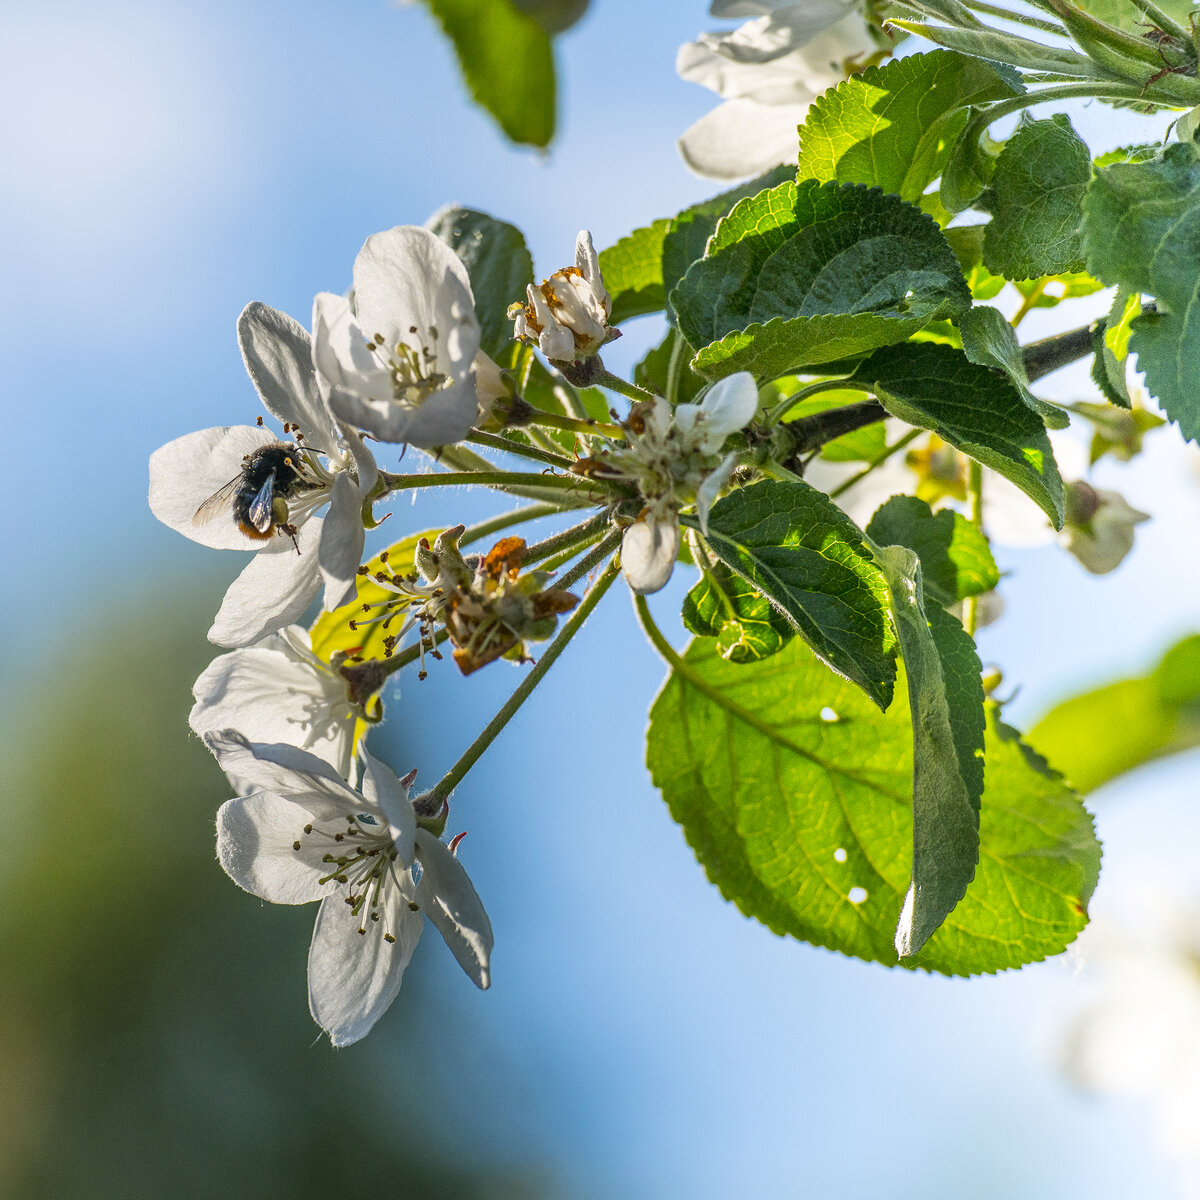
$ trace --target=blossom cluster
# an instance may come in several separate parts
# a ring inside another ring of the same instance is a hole
[[[421,661],[446,638],[464,675],[500,658],[529,663],[528,645],[548,639],[580,599],[556,583],[554,570],[526,565],[527,542],[511,535],[480,556],[461,551],[462,525],[418,541],[408,566],[361,565],[374,505],[398,486],[376,459],[385,442],[442,454],[491,420],[495,400],[514,397],[512,377],[480,350],[480,327],[468,271],[451,248],[427,228],[403,226],[369,237],[356,260],[349,294],[320,293],[314,300],[311,335],[296,319],[260,303],[249,304],[237,321],[238,340],[247,370],[270,419],[187,433],[151,456],[149,507],[163,523],[202,545],[253,552],[253,558],[228,590],[208,636],[226,649],[196,680],[190,724],[216,758],[236,794],[217,813],[217,857],[230,877],[249,892],[276,903],[320,902],[308,963],[310,1009],[336,1046],[361,1039],[394,998],[426,918],[436,927],[469,977],[481,988],[489,986],[493,930],[456,853],[460,836],[445,844],[449,786],[414,795],[415,770],[400,778],[366,748],[367,735],[382,718],[382,685],[411,656],[396,651],[414,627]],[[714,386],[695,403],[672,406],[658,396],[634,405],[626,421],[584,437],[595,480],[618,490],[602,497],[592,542],[623,528],[622,566],[633,589],[647,592],[665,585],[679,552],[679,511],[695,504],[702,521],[738,461],[727,443],[758,411],[758,388],[745,372]],[[563,366],[591,358],[620,332],[609,324],[612,308],[589,233],[582,232],[574,260],[510,306],[514,336]],[[349,610],[343,629],[388,628],[373,654],[317,646],[301,620],[322,591],[325,619]]]

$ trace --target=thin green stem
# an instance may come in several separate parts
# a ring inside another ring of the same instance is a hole
[[[685,342],[681,333],[675,329],[669,359],[666,386],[666,400],[673,406],[677,403],[680,382],[682,374]]]
[[[512,718],[579,630],[617,576],[618,570],[615,561],[611,561],[586,594],[581,602],[533,667],[502,707],[454,765],[430,791],[428,797],[433,802],[446,799]]]
[[[585,576],[615,550],[621,539],[621,531],[613,530],[586,556],[560,578],[555,581],[555,587],[566,589]]]
[[[523,565],[538,562],[557,554],[561,551],[571,549],[594,539],[592,535],[599,535],[608,525],[610,518],[609,511],[602,511],[573,526],[528,547],[523,558]]]
[[[587,418],[582,419],[535,408],[529,419],[530,423],[562,429],[590,436],[603,436],[616,439],[624,439],[625,431],[618,425]]]
[[[1047,21],[1030,15],[1011,11],[1000,6],[989,3],[984,0],[963,0],[966,6],[970,9],[1065,38],[1070,39],[1070,33],[1058,22]]]
[[[1045,278],[1033,288],[1028,295],[1024,296],[1022,303],[1010,321],[1011,326],[1015,329],[1035,306],[1044,293],[1049,280]]]
[[[863,479],[895,453],[909,444],[925,431],[918,429],[912,429],[901,437],[893,445],[888,446],[861,470],[829,493],[831,499],[835,499],[843,494]]]
[[[600,372],[595,381],[597,385],[619,393],[635,401],[652,400],[656,398],[653,393],[619,377],[605,369]]]
[[[390,491],[394,491],[428,487],[477,485],[504,490],[513,486],[536,486],[540,488],[571,490],[577,488],[583,480],[572,477],[494,470],[482,471],[458,471],[412,474],[380,473]],[[595,483],[605,481],[589,481]]]
[[[573,460],[560,453],[551,453],[541,449],[514,441],[510,439],[478,430],[472,430],[466,440],[471,443],[488,447],[540,462],[562,469],[569,469]]]
[[[848,390],[866,392],[871,390],[869,385],[844,378],[818,380],[781,400],[767,413],[767,420],[770,425],[780,421],[796,405],[813,396],[823,392],[834,390]]]

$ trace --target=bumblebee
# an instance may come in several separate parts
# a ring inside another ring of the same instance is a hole
[[[244,457],[240,473],[203,502],[195,512],[191,523],[200,526],[229,510],[242,534],[256,540],[267,540],[277,531],[289,535],[295,543],[296,527],[288,523],[289,510],[287,499],[311,483],[303,473],[299,446],[294,443],[275,442],[263,446]]]

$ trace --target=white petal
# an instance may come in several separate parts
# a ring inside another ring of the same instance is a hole
[[[218,549],[255,550],[259,545],[240,531],[230,512],[218,512],[201,524],[193,523],[197,510],[215,493],[241,474],[244,456],[279,439],[268,430],[252,426],[210,428],[185,435],[161,447],[149,459],[149,505],[154,515],[166,525],[194,541]]]
[[[691,126],[676,143],[685,163],[694,173],[717,179],[738,179],[760,174],[772,167],[797,158],[799,146],[797,128],[807,112],[808,104],[764,105],[746,100],[729,100],[719,105]]]
[[[313,321],[313,361],[317,370],[333,389],[342,388],[351,390],[360,396],[390,403],[393,395],[391,376],[367,347],[367,337],[359,327],[350,304],[346,297],[329,293],[320,293],[314,298]],[[335,393],[329,397],[331,406],[336,412]]]
[[[303,807],[321,821],[339,820],[371,809],[369,802],[346,782],[329,763],[291,744],[250,742],[239,730],[226,729],[206,733],[203,739],[223,770],[248,782],[254,790],[268,791],[287,798]]]
[[[357,571],[361,560],[365,537],[362,519],[362,504],[359,489],[346,473],[339,473],[332,486],[330,507],[324,519],[318,549],[318,564],[324,584],[324,608],[329,612],[353,599],[357,590]]]
[[[341,440],[349,450],[357,477],[360,496],[365,497],[374,487],[378,479],[378,467],[373,454],[355,430],[339,422],[339,434]]]
[[[542,332],[539,336],[539,349],[549,359],[557,361],[573,361],[576,353],[575,341],[571,331],[558,323],[554,318],[550,317],[544,324]]]
[[[437,353],[438,369],[459,380],[469,369],[479,345],[479,331],[468,274],[458,256],[433,232],[418,226],[401,226],[369,237],[355,260],[354,275],[355,306],[359,325],[368,338],[382,332],[388,342],[402,341],[427,345]],[[430,342],[430,330],[436,330],[436,342]],[[417,326],[417,335],[409,333],[412,326]]]
[[[751,421],[757,412],[759,404],[758,388],[753,376],[747,372],[739,372],[726,377],[713,385],[705,395],[701,404],[704,420],[704,432],[712,437],[703,449],[715,454],[729,435],[742,429]]]
[[[731,452],[702,482],[697,491],[696,507],[702,534],[708,535],[708,518],[710,509],[731,477],[737,462],[737,455]]]
[[[363,774],[362,789],[364,796],[378,808],[387,820],[392,840],[405,866],[411,865],[417,830],[415,814],[406,788],[387,765],[369,753],[364,747],[363,751]]]
[[[238,338],[245,366],[267,410],[281,422],[298,426],[311,448],[334,454],[337,434],[331,414],[319,393],[312,361],[311,339],[304,327],[292,317],[259,302],[253,302],[244,309],[238,320]]]
[[[416,891],[416,901],[425,915],[437,929],[463,969],[479,988],[486,989],[490,984],[489,958],[493,945],[493,932],[485,910],[466,872],[451,851],[427,830],[419,829],[417,833],[417,853],[423,870]]]
[[[207,638],[216,644],[231,647],[248,645],[300,618],[316,596],[320,586],[317,548],[323,523],[320,518],[313,518],[300,527],[297,534],[298,554],[289,537],[277,535],[257,554],[228,589]]]
[[[348,777],[352,763],[354,718],[347,699],[345,681],[310,652],[307,632],[295,625],[256,644],[214,658],[192,687],[196,702],[188,717],[191,727],[199,736],[227,728],[238,729],[250,742],[296,744],[330,763],[342,777]]]
[[[650,594],[662,588],[670,578],[680,547],[680,527],[678,518],[673,512],[668,519],[657,520],[651,515],[644,516],[626,529],[622,539],[621,556],[622,570],[631,589],[638,594]]]
[[[244,889],[272,903],[301,904],[324,898],[330,885],[318,882],[331,868],[320,860],[327,849],[327,843],[305,837],[304,827],[318,818],[291,800],[268,792],[258,792],[249,796],[226,801],[217,813],[217,852],[220,863],[232,880]]]
[[[349,1045],[364,1037],[397,996],[404,972],[419,940],[423,922],[419,914],[411,911],[395,889],[387,890],[382,920],[363,924],[344,901],[345,889],[324,898],[316,920],[308,960],[309,1004],[313,1018],[329,1035],[333,1046]],[[397,939],[393,944],[384,940],[385,931]]]

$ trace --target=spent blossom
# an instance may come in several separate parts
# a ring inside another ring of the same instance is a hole
[[[682,78],[716,91],[725,101],[692,125],[677,142],[687,167],[701,175],[723,180],[757,175],[782,162],[795,160],[798,150],[797,126],[803,121],[810,103],[881,49],[877,36],[856,6],[839,0],[810,0],[800,5],[767,0],[741,0],[723,4],[716,0],[710,11],[716,17],[752,16],[733,32],[701,34],[698,40],[680,47],[675,68]]]
[[[514,320],[514,337],[536,347],[549,359],[559,361],[578,361],[595,355],[602,346],[620,336],[619,330],[609,326],[612,302],[603,280],[590,232],[583,230],[576,236],[575,265],[557,270],[540,285],[527,286],[527,303],[510,305],[509,314]]]
[[[469,277],[459,257],[430,230],[417,226],[401,226],[370,236],[355,259],[352,296],[319,293],[314,302],[314,363],[329,387],[332,410],[347,423],[385,442],[408,443],[427,449],[460,441],[475,423],[481,403],[479,382],[484,381],[484,406],[492,399],[491,385],[502,386],[494,363],[479,350],[480,334]]]
[[[745,428],[758,410],[758,388],[751,373],[741,371],[717,382],[705,393],[701,402],[672,406],[662,397],[636,404],[626,424],[629,446],[602,453],[598,458],[582,460],[577,468],[583,472],[633,485],[645,504],[637,519],[624,530],[621,551],[622,568],[630,588],[645,595],[661,589],[670,578],[679,550],[681,533],[679,511],[694,502],[702,531],[707,531],[708,511],[736,466],[736,453],[721,454],[728,436]]]
[[[308,961],[309,1010],[337,1047],[363,1038],[396,997],[423,928],[422,914],[434,925],[468,976],[483,990],[490,985],[491,924],[470,880],[451,847],[443,844],[434,830],[445,824],[445,811],[419,814],[408,796],[416,771],[401,778],[363,749],[363,790],[352,788],[326,761],[290,745],[253,743],[232,729],[206,734],[205,741],[229,776],[244,781],[248,793],[225,802],[217,815],[217,850],[220,863],[237,885],[271,903],[296,904],[320,900]]]
[[[333,609],[353,596],[364,539],[362,503],[377,479],[375,460],[355,431],[336,419],[313,369],[309,334],[294,319],[265,305],[252,302],[240,315],[237,328],[244,363],[266,410],[282,424],[284,438],[259,425],[215,427],[185,435],[156,450],[150,459],[149,506],[159,520],[192,540],[214,548],[258,551],[228,590],[209,634],[210,641],[226,646],[245,646],[299,619],[324,583],[326,608]],[[314,515],[328,504],[325,518]]]

